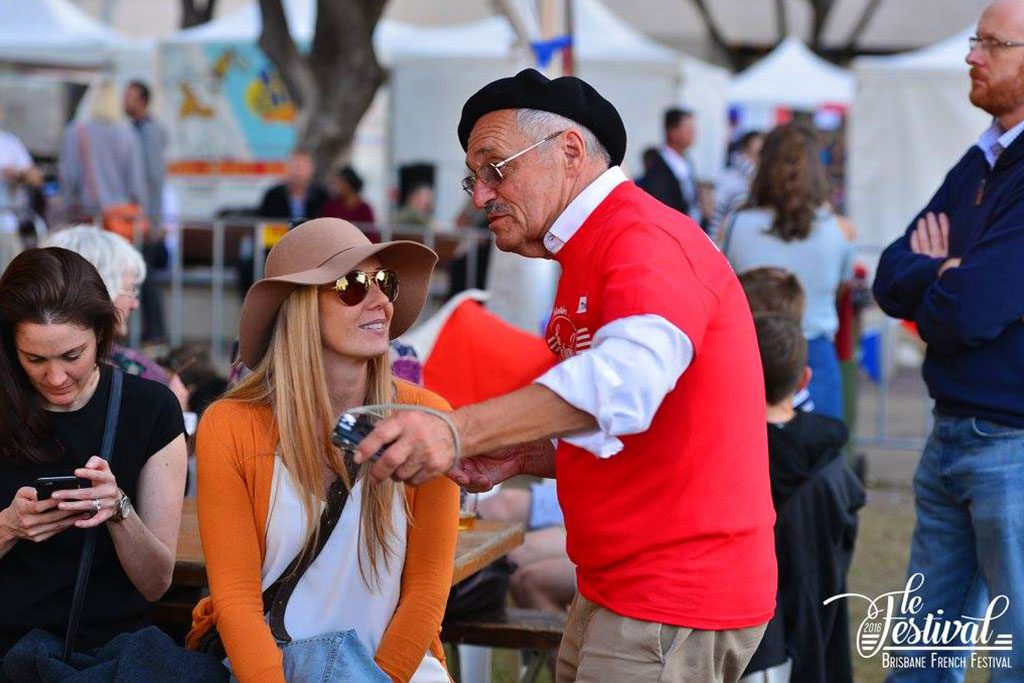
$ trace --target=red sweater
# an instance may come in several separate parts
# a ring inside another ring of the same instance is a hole
[[[695,223],[626,182],[619,185],[598,207],[556,256],[563,269],[547,336],[555,354],[564,359],[589,348],[594,332],[609,322],[629,316],[657,314],[684,331],[694,346],[694,359],[664,400],[647,432],[620,437],[625,449],[606,460],[561,441],[557,456],[558,491],[565,516],[569,556],[578,567],[578,585],[583,596],[619,614],[633,618],[704,630],[740,629],[767,623],[774,611],[777,574],[773,535],[774,515],[770,493],[763,380],[753,323],[743,292],[727,261]]]

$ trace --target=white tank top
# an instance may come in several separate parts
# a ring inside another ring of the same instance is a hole
[[[337,525],[318,556],[298,582],[286,608],[284,622],[289,635],[296,640],[353,629],[370,653],[376,653],[399,601],[407,540],[407,520],[401,487],[396,487],[392,508],[392,518],[394,522],[393,555],[387,568],[381,563],[378,583],[372,591],[362,580],[357,552],[362,554],[363,566],[370,568],[364,544],[359,544],[362,480],[354,486]],[[262,586],[264,590],[282,575],[284,571],[301,550],[306,534],[305,514],[299,492],[279,456],[275,461],[270,507],[267,524],[266,555],[262,568]],[[440,663],[428,650],[410,683],[448,683],[450,679]]]

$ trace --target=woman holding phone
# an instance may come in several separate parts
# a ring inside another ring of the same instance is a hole
[[[330,438],[340,414],[368,404],[400,404],[444,411],[449,406],[436,394],[392,377],[388,342],[412,326],[424,304],[436,254],[412,241],[372,244],[354,225],[336,218],[318,218],[292,229],[269,253],[264,278],[249,289],[242,308],[239,335],[240,360],[253,371],[224,397],[206,410],[197,432],[197,494],[199,525],[211,594],[195,608],[188,646],[224,656],[239,681],[355,680],[448,683],[439,632],[451,580],[457,533],[458,489],[452,481],[442,477],[413,488],[388,480],[374,484]]]
[[[161,597],[171,583],[186,471],[186,451],[182,413],[177,400],[166,386],[126,374],[110,464],[99,457],[113,369],[99,361],[106,356],[115,334],[118,314],[96,269],[79,255],[61,248],[29,249],[14,259],[0,279],[0,538],[0,662],[18,639],[37,627],[64,639],[86,529],[100,528],[75,649],[82,652],[101,646],[117,635],[148,626],[151,603]],[[63,488],[65,479],[45,488],[50,497],[43,501],[36,483],[51,477],[78,477],[85,487]]]

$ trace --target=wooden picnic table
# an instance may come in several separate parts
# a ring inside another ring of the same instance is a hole
[[[486,521],[477,519],[472,530],[459,532],[454,565],[453,584],[463,580],[522,544],[524,537],[523,524]],[[183,506],[181,527],[179,533],[175,568],[171,586],[186,588],[207,588],[207,578],[198,529],[195,499],[186,499]]]

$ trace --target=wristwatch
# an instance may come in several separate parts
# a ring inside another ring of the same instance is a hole
[[[114,509],[114,513],[108,520],[112,522],[119,523],[123,521],[132,514],[133,510],[132,504],[128,496],[124,492],[119,489],[119,496],[115,503]]]

